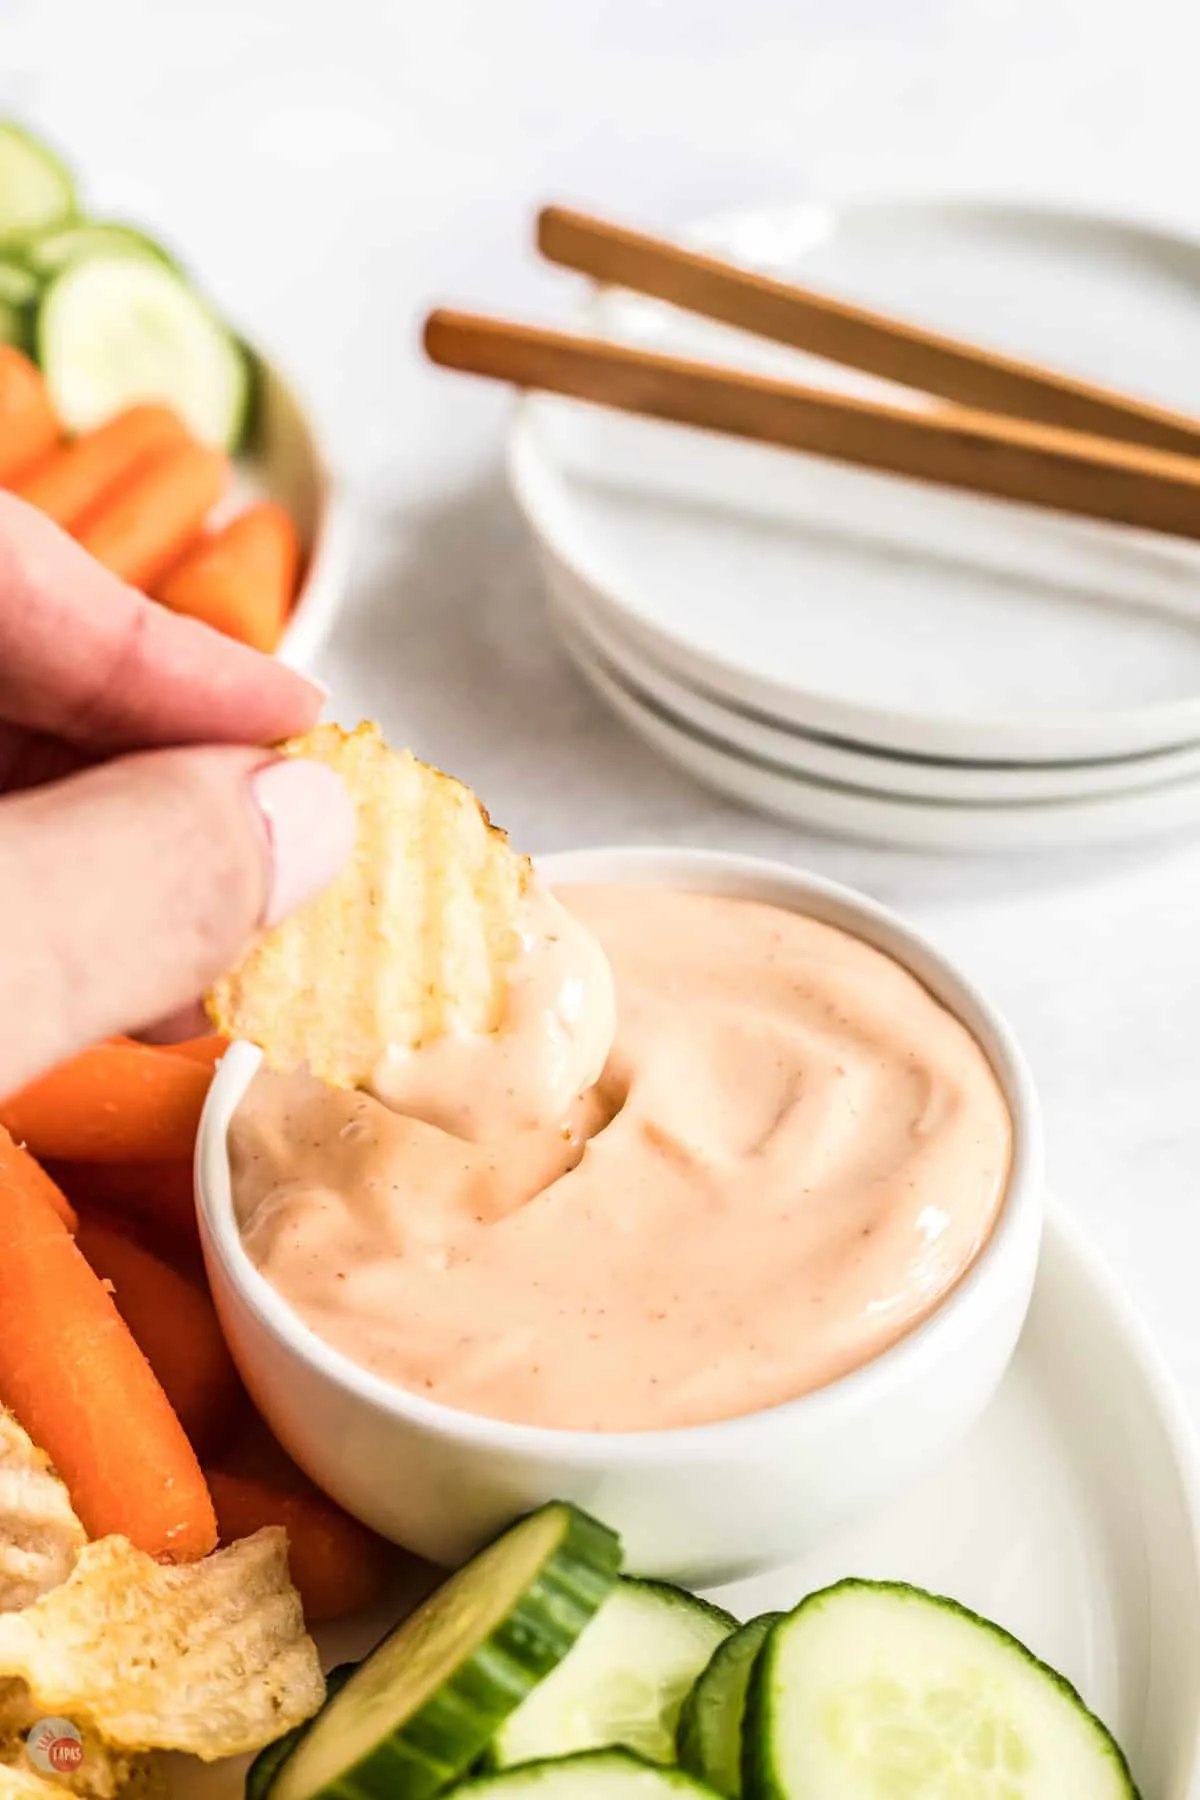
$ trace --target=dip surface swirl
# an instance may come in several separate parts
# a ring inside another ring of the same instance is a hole
[[[600,1081],[556,1124],[475,1142],[390,1110],[368,1094],[329,1089],[305,1076],[258,1075],[229,1131],[235,1207],[249,1256],[317,1335],[384,1380],[468,1412],[544,1426],[609,1431],[688,1426],[755,1411],[810,1391],[873,1359],[929,1315],[980,1254],[1003,1202],[1011,1155],[1011,1121],[996,1078],[973,1036],[897,963],[847,933],[763,903],[612,883],[558,890],[607,951],[616,982],[617,1038]]]

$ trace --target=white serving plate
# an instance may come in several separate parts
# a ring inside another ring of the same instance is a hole
[[[966,760],[1051,761],[1122,756],[1200,742],[1200,547],[1021,508],[543,395],[520,403],[509,448],[513,488],[536,538],[586,585],[592,604],[681,679],[789,725],[880,748]],[[1200,414],[1200,243],[1180,235],[1108,218],[1030,205],[922,198],[739,212],[699,234],[722,253]],[[631,297],[608,293],[590,302],[586,325],[632,340],[868,392],[885,385]]]
[[[1032,1308],[1011,1370],[987,1414],[954,1456],[881,1514],[829,1542],[801,1565],[711,1594],[740,1616],[790,1605],[811,1589],[848,1574],[905,1579],[958,1598],[1004,1624],[1071,1679],[1122,1741],[1146,1800],[1196,1800],[1200,1790],[1200,1480],[1191,1430],[1145,1328],[1077,1225],[1059,1208],[1052,1208]],[[318,1632],[327,1666],[362,1654],[432,1580],[427,1569],[415,1565],[403,1589],[379,1613]],[[172,1800],[240,1800],[243,1758],[209,1767],[178,1757],[173,1762]]]
[[[855,786],[907,800],[930,800],[979,805],[1056,801],[1142,791],[1200,773],[1200,744],[1106,761],[1030,764],[966,763],[872,750],[780,725],[757,713],[734,706],[684,682],[653,659],[590,606],[588,593],[567,569],[542,552],[550,616],[580,637],[602,669],[605,665],[634,694],[739,754],[768,761],[803,776]]]
[[[274,364],[259,358],[259,411],[253,451],[238,467],[231,508],[253,497],[268,497],[283,503],[296,523],[303,558],[301,582],[289,622],[276,654],[291,667],[309,670],[324,642],[345,594],[350,552],[350,531],[346,505],[327,464],[314,418],[288,378]]]
[[[707,786],[743,804],[808,829],[908,849],[999,854],[1136,843],[1200,825],[1200,775],[1177,779],[1145,790],[1057,802],[976,804],[930,799],[906,799],[889,793],[798,773],[794,768],[733,750],[725,739],[710,736],[639,694],[600,659],[573,621],[560,616],[557,629],[566,650],[594,690],[646,743]]]

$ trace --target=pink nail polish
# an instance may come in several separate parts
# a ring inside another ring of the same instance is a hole
[[[350,856],[354,844],[356,823],[354,807],[339,776],[324,764],[298,759],[279,759],[258,770],[250,779],[253,796],[265,826],[271,853],[271,870],[262,923],[271,927],[326,886]]]

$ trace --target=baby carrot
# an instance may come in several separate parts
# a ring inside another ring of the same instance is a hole
[[[54,1180],[22,1146],[15,1142],[9,1133],[0,1125],[0,1183],[6,1182],[37,1191],[58,1216],[69,1231],[74,1232],[78,1224],[77,1215],[69,1200]]]
[[[90,1210],[97,1208],[119,1220],[126,1232],[167,1261],[189,1270],[198,1267],[199,1245],[195,1211],[193,1169],[190,1161],[136,1162],[62,1161],[50,1158],[47,1171],[74,1205]]]
[[[281,637],[294,594],[300,550],[293,521],[284,507],[265,501],[248,509],[220,530],[201,539],[155,587],[155,597],[174,611],[196,617],[218,630],[263,651],[273,651]]]
[[[118,1532],[150,1555],[181,1562],[200,1558],[215,1546],[216,1525],[212,1502],[196,1457],[170,1404],[103,1285],[38,1187],[22,1179],[22,1170],[9,1167],[0,1177],[0,1398],[58,1469],[86,1531],[92,1538]]]
[[[148,588],[186,549],[223,493],[229,478],[229,463],[222,453],[208,446],[189,441],[162,451],[134,471],[79,524],[75,534],[82,545],[99,561],[134,587]]]
[[[197,1125],[211,1079],[211,1070],[187,1057],[130,1042],[109,1042],[91,1047],[0,1102],[0,1121],[18,1141],[26,1143],[34,1156],[94,1162],[154,1162],[186,1160],[192,1153]]]
[[[285,1526],[289,1541],[289,1568],[309,1622],[333,1619],[361,1609],[379,1596],[395,1556],[394,1549],[326,1497],[296,1469],[292,1468],[280,1479],[222,1469],[206,1470],[222,1542],[229,1543],[271,1523]]]
[[[123,1232],[119,1223],[89,1209],[81,1218],[75,1240],[94,1272],[110,1285],[115,1305],[158,1380],[198,1456],[209,1455],[238,1420],[242,1391],[206,1285],[199,1279],[191,1279]]]
[[[170,1044],[164,1044],[160,1047],[174,1055],[181,1055],[213,1071],[229,1046],[229,1040],[217,1034],[210,1034],[205,1036],[184,1040]]]
[[[132,472],[164,448],[184,442],[186,433],[177,415],[165,406],[147,403],[128,408],[99,427],[75,439],[35,465],[14,484],[14,492],[68,530],[74,530],[88,514],[100,505]]]
[[[41,373],[29,359],[11,346],[0,344],[0,483],[7,484],[53,450],[59,439],[60,431]]]

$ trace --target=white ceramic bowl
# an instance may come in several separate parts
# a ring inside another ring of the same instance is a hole
[[[706,1586],[780,1565],[864,1507],[883,1501],[952,1447],[985,1407],[1007,1366],[1025,1318],[1037,1264],[1043,1209],[1041,1126],[1031,1079],[1006,1027],[969,982],[894,916],[848,890],[770,862],[669,848],[582,851],[545,858],[542,871],[552,883],[604,880],[663,885],[765,901],[846,928],[903,963],[974,1032],[996,1070],[1014,1121],[1014,1156],[1008,1196],[993,1236],[976,1265],[929,1320],[871,1363],[817,1392],[741,1418],[682,1429],[610,1434],[531,1427],[463,1413],[397,1388],[365,1371],[315,1336],[257,1271],[244,1251],[234,1219],[226,1141],[229,1122],[258,1064],[258,1052],[246,1043],[233,1046],[218,1068],[200,1129],[196,1159],[200,1232],[214,1297],[231,1349],[254,1400],[294,1459],[342,1505],[385,1535],[438,1562],[456,1564],[515,1516],[553,1497],[576,1500],[621,1531],[630,1569]]]
[[[324,457],[319,429],[308,406],[278,366],[260,357],[255,442],[249,454],[239,461],[232,505],[252,497],[267,496],[286,506],[296,524],[304,560],[301,582],[277,655],[294,668],[309,669],[325,640],[344,596],[349,565],[350,535],[347,507]]]

